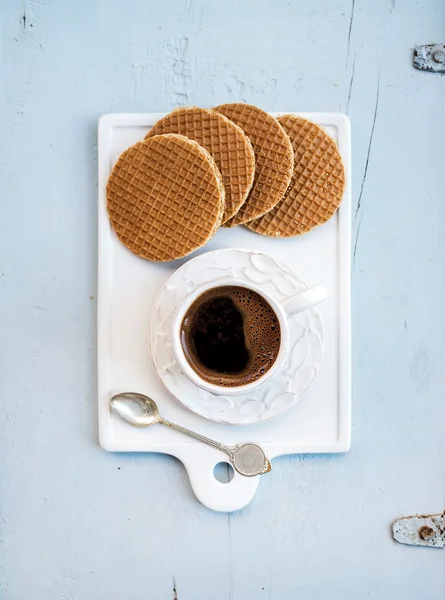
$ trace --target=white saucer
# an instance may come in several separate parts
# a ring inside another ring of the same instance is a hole
[[[322,358],[324,338],[322,318],[314,307],[289,319],[289,349],[281,371],[261,387],[253,392],[234,396],[218,396],[201,389],[185,377],[174,358],[171,343],[171,333],[174,314],[182,301],[196,286],[229,278],[241,280],[259,286],[279,301],[308,287],[301,278],[290,269],[269,256],[258,252],[230,249],[208,252],[191,260],[172,274],[158,294],[153,308],[150,325],[150,344],[152,360],[159,376],[172,395],[183,405],[195,413],[212,421],[236,425],[257,423],[278,415],[294,406],[309,387],[317,374]]]

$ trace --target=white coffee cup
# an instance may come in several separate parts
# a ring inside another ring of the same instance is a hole
[[[232,278],[228,278],[208,283],[196,288],[189,294],[185,298],[178,308],[173,320],[172,333],[172,350],[182,372],[188,379],[201,388],[215,395],[231,396],[246,393],[258,388],[271,379],[281,368],[288,350],[288,319],[297,314],[322,302],[327,296],[325,288],[321,286],[316,286],[289,297],[283,301],[279,302],[263,290],[249,283]],[[230,387],[213,384],[201,378],[188,362],[181,343],[181,329],[183,320],[188,310],[195,300],[208,290],[225,286],[238,286],[255,292],[265,299],[275,313],[279,323],[281,332],[281,340],[279,352],[271,368],[255,381],[244,385]]]

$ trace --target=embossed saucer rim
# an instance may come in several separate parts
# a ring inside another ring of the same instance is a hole
[[[294,365],[295,361],[283,364],[283,370],[258,390],[256,396],[263,389],[262,399],[246,397],[250,394],[228,397],[216,396],[199,388],[186,379],[172,356],[171,343],[168,339],[171,319],[179,303],[195,287],[210,281],[216,284],[222,278],[228,279],[227,270],[234,272],[233,277],[239,279],[239,271],[243,269],[243,276],[247,277],[245,270],[250,269],[263,277],[262,284],[274,288],[273,293],[269,291],[279,301],[296,290],[302,290],[309,287],[297,273],[268,254],[244,249],[221,249],[202,254],[187,262],[171,275],[159,292],[154,305],[150,325],[150,343],[152,360],[158,374],[169,392],[186,408],[210,421],[235,425],[263,422],[286,411],[298,403],[302,395],[311,385],[319,369],[322,359],[324,343],[324,331],[322,319],[317,309],[312,308],[296,317],[295,327],[303,332],[293,343],[291,354],[306,335],[310,333],[307,351],[301,362]],[[310,374],[303,377],[303,382],[298,382],[299,388],[295,389],[299,371],[303,366]],[[264,271],[254,264],[254,257],[264,261]],[[233,253],[232,260],[230,266],[224,265],[224,257]],[[316,357],[308,366],[305,362],[308,356],[315,352]],[[284,292],[279,283],[291,285],[292,291]],[[166,302],[164,296],[167,292],[170,300],[167,304],[167,315],[161,318],[161,313],[165,313]],[[205,260],[206,264],[197,272],[195,267]],[[274,405],[281,399],[281,406],[277,409]],[[297,321],[306,320],[304,327],[300,322],[297,328]],[[218,270],[218,277],[214,277],[212,270]],[[268,263],[272,265],[272,271],[267,270]],[[156,319],[158,311],[160,320],[162,324]],[[290,327],[291,338],[294,333]],[[288,385],[282,389],[286,380]],[[173,290],[178,291],[173,297]],[[163,339],[160,347],[159,338]],[[165,353],[162,358],[162,347]],[[250,280],[254,281],[250,272]],[[222,408],[224,402],[228,403]]]

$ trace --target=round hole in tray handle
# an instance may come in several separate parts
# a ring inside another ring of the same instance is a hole
[[[234,474],[234,470],[231,464],[227,462],[219,462],[214,466],[213,474],[216,480],[224,484],[229,483],[233,480]]]

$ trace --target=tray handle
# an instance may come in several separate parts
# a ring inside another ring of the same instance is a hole
[[[186,453],[183,451],[176,456],[184,465],[187,471],[192,488],[199,501],[209,509],[220,512],[232,512],[244,508],[252,499],[257,489],[260,478],[269,476],[244,477],[235,471],[231,482],[223,483],[217,480],[214,475],[214,468],[218,463],[227,462],[225,456],[220,452],[211,448],[206,448],[204,453],[199,445],[191,444]]]

